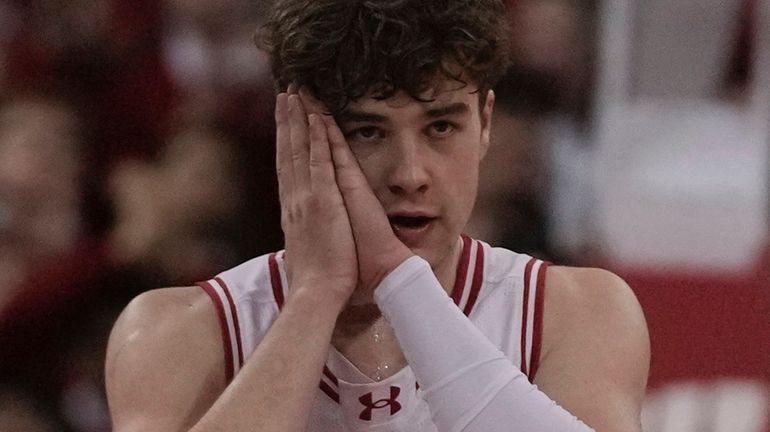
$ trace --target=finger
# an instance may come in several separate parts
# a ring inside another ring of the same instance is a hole
[[[389,272],[410,256],[412,252],[395,236],[382,205],[371,188],[353,153],[339,128],[334,124],[326,124],[334,163],[337,183],[346,208],[358,255],[359,271],[367,289],[374,289]],[[376,248],[376,264],[372,260],[372,248]]]
[[[298,85],[296,83],[292,82],[288,87],[287,90],[288,95],[297,94],[298,89]]]
[[[335,174],[327,132],[327,127],[318,114],[309,114],[309,121],[310,147],[310,161],[309,159],[311,188],[316,187],[326,187],[334,185],[335,179]]]
[[[328,108],[310,92],[309,87],[304,86],[299,89],[299,94],[301,98],[302,102],[308,113],[313,113],[326,116],[330,115]]]
[[[276,123],[276,168],[278,180],[279,192],[279,196],[282,203],[288,203],[291,196],[293,175],[293,170],[291,154],[291,145],[290,130],[288,115],[288,95],[285,93],[279,93],[276,99],[275,119]]]
[[[303,190],[308,190],[309,184],[309,144],[307,116],[300,99],[298,95],[289,95],[289,115],[291,146],[291,154],[293,170],[293,188],[294,193]]]
[[[327,130],[335,172],[337,184],[343,197],[350,218],[351,226],[355,235],[359,238],[363,234],[384,229],[390,230],[387,218],[381,204],[369,185],[367,180],[341,131],[331,118],[327,123]]]

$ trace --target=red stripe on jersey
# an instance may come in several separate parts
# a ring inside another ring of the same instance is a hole
[[[533,345],[531,357],[531,364],[529,378],[533,381],[539,365],[542,341],[543,322],[544,298],[546,270],[551,263],[543,262],[539,269],[537,277],[537,285],[535,297],[534,322],[533,325]]]
[[[207,282],[199,282],[197,285],[203,289],[211,299],[215,306],[220,325],[224,351],[225,369],[226,379],[228,382],[233,379],[234,372],[233,361],[232,342],[230,336],[228,324],[226,318],[225,310],[220,298],[213,287]]]
[[[329,370],[328,366],[324,365],[323,373],[334,385],[338,385],[338,380],[336,376]]]
[[[459,305],[461,300],[467,276],[470,258],[471,245],[472,241],[467,235],[463,234],[462,236],[463,244],[463,249],[456,274],[455,284],[452,291],[452,298],[455,304]]]
[[[522,322],[521,329],[521,372],[528,376],[527,357],[527,348],[526,350],[527,342],[527,321],[530,285],[531,274],[532,268],[536,261],[533,257],[526,265],[524,275],[523,302]]]
[[[268,261],[271,281],[274,296],[279,310],[282,308],[284,301],[284,297],[283,290],[280,273],[277,262],[275,252],[269,255]]]
[[[236,337],[236,341],[238,352],[238,356],[239,366],[243,365],[243,351],[239,323],[238,316],[234,302],[229,289],[224,281],[220,277],[216,277],[215,280],[219,283],[223,290],[227,298],[233,319],[233,323]]]
[[[330,398],[337,403],[341,402],[340,401],[339,394],[330,387],[326,382],[322,381],[319,384],[319,388]]]
[[[474,274],[468,300],[463,312],[467,316],[469,316],[475,304],[481,288],[483,280],[484,252],[482,244],[477,241],[477,253]]]

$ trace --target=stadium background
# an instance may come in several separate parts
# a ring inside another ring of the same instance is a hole
[[[467,232],[484,240],[562,264],[604,266],[625,277],[640,299],[650,327],[653,360],[643,421],[647,432],[765,432],[770,430],[770,193],[770,2],[763,0],[647,0],[510,0],[513,66],[499,86],[493,145],[484,164],[477,208]],[[116,315],[134,295],[154,287],[190,284],[253,256],[281,247],[273,156],[273,90],[265,57],[255,49],[252,38],[269,2],[248,0],[0,0],[0,431],[109,431],[110,424],[103,392],[103,358],[107,335]]]

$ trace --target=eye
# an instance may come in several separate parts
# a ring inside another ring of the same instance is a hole
[[[372,126],[367,126],[354,129],[346,133],[346,138],[350,140],[363,141],[372,141],[382,137],[382,131],[378,127]]]
[[[453,123],[444,120],[440,120],[430,124],[428,132],[430,136],[435,137],[443,137],[449,135],[455,131],[456,127]]]

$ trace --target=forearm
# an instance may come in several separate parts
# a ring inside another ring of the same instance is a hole
[[[277,319],[238,374],[211,408],[190,432],[217,431],[304,431],[327,355],[330,341],[340,307],[317,293],[299,291],[288,299]]]
[[[526,378],[459,310],[442,289],[426,262],[412,257],[391,273],[375,291],[375,298],[383,314],[393,327],[402,349],[423,390],[438,429],[444,431],[508,431],[513,423],[530,432],[558,430],[563,431],[589,431],[590,429],[528,382]],[[424,320],[416,321],[413,317],[430,317],[429,321]]]

